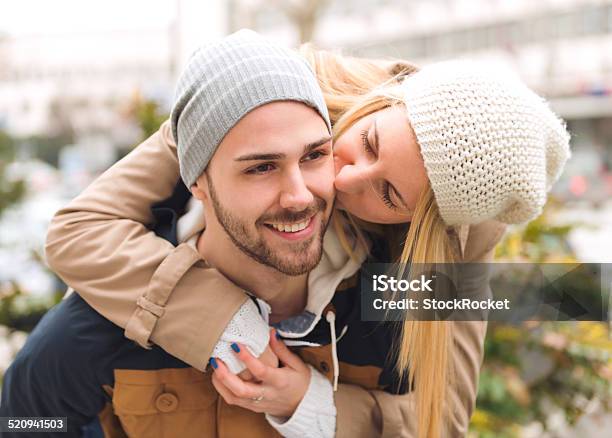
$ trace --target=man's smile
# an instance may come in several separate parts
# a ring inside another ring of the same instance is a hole
[[[265,226],[273,233],[278,236],[288,240],[300,240],[308,238],[314,233],[315,225],[315,214],[308,219],[299,222],[289,223],[264,223]]]

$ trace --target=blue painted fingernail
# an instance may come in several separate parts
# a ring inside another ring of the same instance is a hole
[[[240,351],[240,349],[237,343],[233,343],[232,342],[231,347],[236,353],[239,353]]]
[[[277,332],[275,332],[276,339],[278,340],[282,340],[281,335]]]
[[[219,368],[218,367],[218,365],[216,360],[213,356],[213,358],[210,358],[209,362],[211,366],[215,369]]]

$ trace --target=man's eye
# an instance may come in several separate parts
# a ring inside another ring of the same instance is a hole
[[[269,163],[264,163],[266,164],[261,164],[251,168],[246,171],[247,174],[261,174],[266,173],[273,170],[274,166],[273,165]]]
[[[306,156],[303,161],[310,161],[318,159],[326,155],[324,152],[320,151],[313,151]]]

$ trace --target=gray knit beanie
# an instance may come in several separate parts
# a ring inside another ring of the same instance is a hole
[[[322,93],[312,69],[298,53],[272,43],[251,30],[241,30],[215,42],[200,47],[192,56],[179,78],[171,119],[172,130],[177,146],[181,177],[188,188],[192,186],[205,169],[216,149],[230,129],[235,125],[250,111],[265,104],[277,101],[295,101],[304,103],[315,109],[325,121],[331,133],[329,117]]]
[[[442,217],[448,225],[473,224],[492,219],[507,223],[517,223],[531,220],[540,214],[552,184],[558,179],[569,156],[569,136],[564,124],[549,108],[545,101],[530,90],[515,76],[506,71],[481,64],[462,61],[448,61],[429,65],[406,78],[402,85],[409,120],[417,138],[431,185]]]

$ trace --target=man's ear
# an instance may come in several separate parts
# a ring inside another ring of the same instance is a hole
[[[196,183],[192,185],[190,189],[193,196],[200,201],[204,201],[208,200],[208,192],[207,190],[208,186],[206,178],[208,177],[204,172],[196,181]]]

